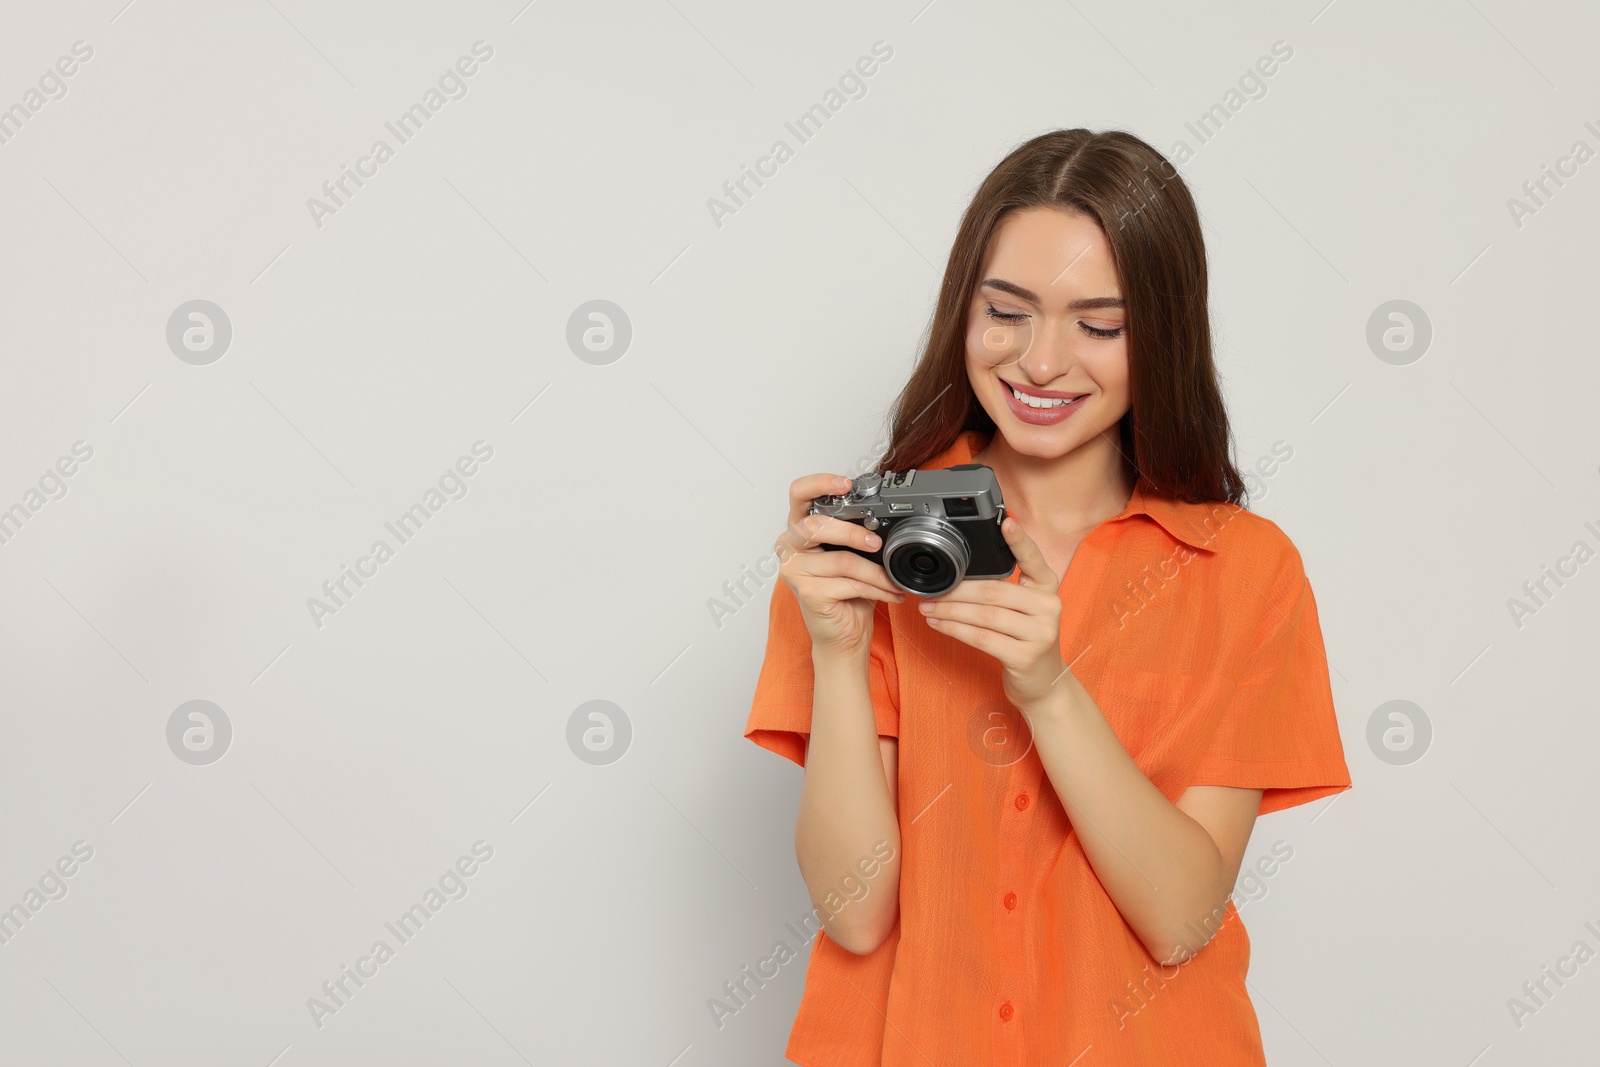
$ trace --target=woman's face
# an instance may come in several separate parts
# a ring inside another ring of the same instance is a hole
[[[1015,452],[1044,459],[1061,457],[1112,429],[1130,408],[1126,315],[1110,245],[1103,230],[1091,217],[1051,207],[1037,207],[1014,212],[1003,219],[994,233],[968,311],[966,344],[968,377],[976,397]]]

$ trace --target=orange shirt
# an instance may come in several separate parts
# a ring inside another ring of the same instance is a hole
[[[910,595],[901,605],[877,604],[868,676],[878,734],[898,737],[899,920],[882,946],[859,957],[817,932],[786,1056],[804,1067],[1111,1067],[1115,1065],[1264,1066],[1258,1023],[1245,984],[1250,942],[1230,898],[1214,938],[1185,964],[1162,967],[1128,926],[1097,878],[1034,750],[1023,719],[1005,700],[998,661],[926,625]],[[1183,503],[1150,495],[1141,481],[1122,513],[1097,525],[1081,542],[1062,581],[1061,651],[1141,770],[1174,803],[1190,784],[1263,788],[1262,815],[1350,788],[1313,594],[1295,547],[1275,523],[1232,505]],[[814,689],[809,639],[794,594],[782,580],[774,582],[767,648],[744,735],[803,766]],[[926,468],[970,462],[987,437],[971,430]],[[878,858],[868,856],[861,870],[875,872]]]

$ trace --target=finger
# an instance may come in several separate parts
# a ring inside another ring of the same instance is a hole
[[[881,566],[859,555],[845,551],[824,552],[797,554],[788,572],[797,580],[804,577],[830,578],[835,577],[849,578],[866,583],[896,594],[905,592],[895,585]]]
[[[801,477],[792,482],[790,488],[790,501],[789,522],[791,526],[805,516],[813,500],[820,496],[847,492],[853,484],[850,479],[843,476],[826,473],[819,473]]]
[[[825,544],[832,544],[872,552],[881,547],[881,538],[866,529],[863,525],[824,515],[807,515],[791,525],[776,547],[781,557],[785,559],[789,553],[805,552]],[[786,543],[788,548],[786,553],[783,547]]]
[[[1041,550],[1013,516],[1007,516],[1002,525],[1002,532],[1022,570],[1021,581],[1033,585],[1055,589],[1059,588],[1059,579],[1046,563]]]
[[[1048,635],[1048,625],[1036,616],[995,605],[944,601],[925,601],[919,610],[928,618],[939,623],[954,622],[987,629],[1024,642],[1040,640]]]
[[[1004,665],[1008,665],[1025,646],[1012,637],[987,628],[957,621],[929,619],[929,625],[939,632],[950,636],[997,659]]]
[[[864,599],[889,603],[902,603],[905,595],[897,590],[881,588],[869,582],[854,577],[809,576],[797,581],[797,596],[815,603],[827,600],[844,602],[855,599]]]
[[[930,600],[955,602],[996,604],[1016,610],[1035,613],[1048,610],[1050,601],[1039,588],[998,580],[969,578],[963,580],[947,592]]]

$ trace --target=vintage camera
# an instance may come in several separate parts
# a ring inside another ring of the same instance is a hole
[[[999,528],[1005,514],[1000,488],[991,468],[980,464],[965,464],[948,468],[864,474],[854,479],[849,493],[815,498],[808,514],[821,514],[862,525],[881,536],[881,549],[871,552],[825,543],[824,549],[852,551],[882,565],[894,584],[918,596],[933,597],[948,592],[965,578],[993,579],[1009,577],[1017,563]]]

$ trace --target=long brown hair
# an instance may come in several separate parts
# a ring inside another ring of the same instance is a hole
[[[966,318],[990,239],[1002,219],[1014,211],[1043,205],[1083,213],[1095,219],[1108,236],[1126,305],[1132,406],[1119,423],[1119,447],[1131,479],[1144,479],[1152,493],[1191,502],[1243,502],[1245,485],[1231,458],[1231,434],[1214,364],[1209,326],[1206,258],[1199,219],[1191,194],[1175,168],[1153,147],[1130,133],[1077,128],[1041,134],[1013,150],[985,179],[965,213],[948,260],[935,313],[920,360],[892,409],[890,445],[879,470],[903,470],[923,465],[950,447],[964,430],[994,431],[996,427],[971,390],[966,371]]]

